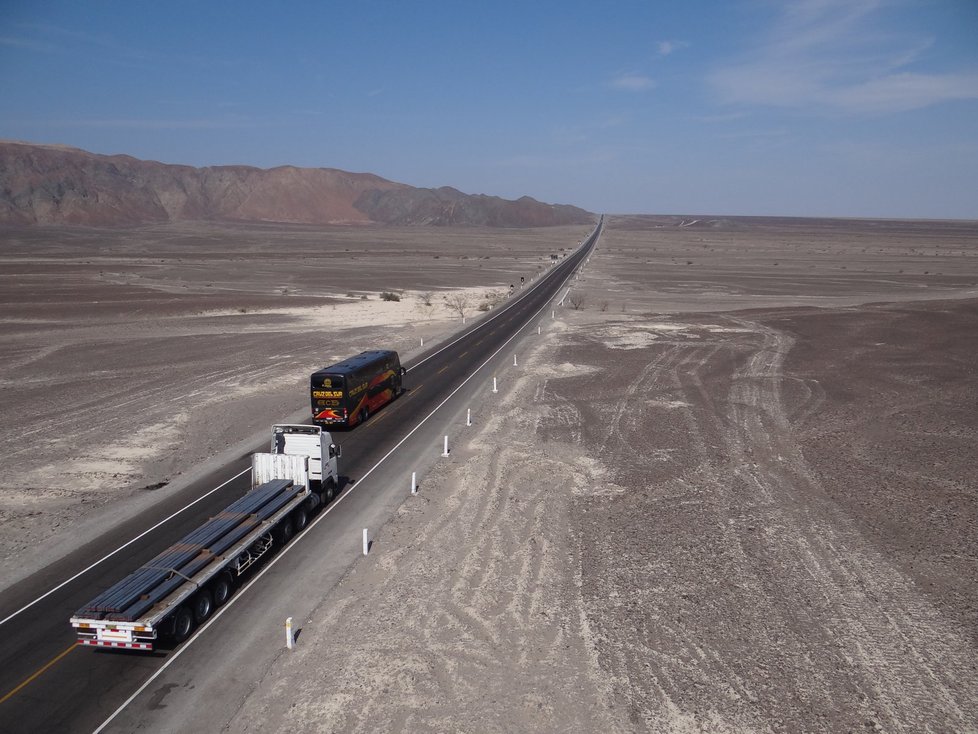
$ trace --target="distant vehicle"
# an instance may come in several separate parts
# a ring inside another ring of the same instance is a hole
[[[80,608],[70,619],[81,645],[151,651],[163,640],[181,643],[233,594],[239,577],[264,556],[287,544],[295,534],[306,527],[311,511],[331,500],[338,482],[337,462],[340,452],[328,433],[315,426],[277,425],[273,427],[272,452],[252,455],[252,489],[217,515]]]
[[[314,372],[310,379],[311,403],[313,423],[320,426],[334,426],[353,427],[363,422],[374,412],[397,397],[402,392],[402,377],[406,371],[400,364],[397,352],[389,350],[376,350],[365,352],[333,365]]]

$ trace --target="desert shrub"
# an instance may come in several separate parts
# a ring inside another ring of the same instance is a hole
[[[366,294],[362,294],[360,297],[361,300],[368,300],[368,296]]]
[[[397,302],[401,301],[399,293],[385,291],[381,293],[381,300],[386,301],[391,301]]]
[[[487,301],[482,301],[476,309],[480,312],[486,312],[490,310],[490,305]]]

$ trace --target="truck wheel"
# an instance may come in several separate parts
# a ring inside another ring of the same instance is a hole
[[[178,608],[175,614],[173,622],[173,631],[172,635],[174,642],[179,644],[189,638],[195,627],[194,616],[190,608],[184,605]]]
[[[291,518],[290,516],[285,516],[275,528],[273,532],[273,536],[278,545],[283,546],[287,544],[292,538],[294,534],[294,530]]]
[[[322,503],[324,505],[332,501],[335,495],[336,486],[332,478],[331,478],[322,485],[321,490]]]
[[[199,625],[209,618],[214,609],[214,604],[213,599],[209,590],[205,588],[199,591],[195,596],[192,603],[195,621]]]
[[[308,523],[308,512],[304,504],[293,510],[292,517],[292,522],[295,533],[299,533],[305,528]]]
[[[227,572],[223,572],[216,577],[211,586],[211,592],[215,607],[220,607],[229,599],[233,592],[233,579]]]

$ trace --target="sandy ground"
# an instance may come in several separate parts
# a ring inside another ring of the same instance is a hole
[[[375,540],[375,550],[323,596],[293,652],[283,651],[227,726],[226,731],[660,731],[664,732],[825,731],[978,731],[978,502],[972,462],[978,448],[978,332],[978,224],[702,222],[616,217],[574,289],[580,308],[566,308],[530,350],[469,440],[438,465]]]
[[[407,357],[462,326],[459,315],[445,306],[448,294],[470,295],[469,318],[479,315],[479,304],[499,298],[548,269],[551,254],[567,253],[588,230],[584,227],[525,230],[254,226],[229,227],[200,224],[113,230],[85,229],[0,229],[0,402],[6,427],[0,442],[0,590],[181,485],[196,471],[241,453],[276,421],[306,418],[308,373],[366,348],[395,348]],[[381,300],[384,291],[398,293],[399,301]]]

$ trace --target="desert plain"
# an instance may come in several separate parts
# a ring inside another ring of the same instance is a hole
[[[595,250],[546,328],[524,341],[520,365],[508,371],[501,394],[485,401],[469,437],[427,475],[337,587],[308,591],[322,596],[297,645],[255,676],[231,717],[208,728],[229,731],[709,731],[978,731],[978,482],[978,223],[611,216]],[[550,255],[575,246],[585,229],[477,230],[197,226],[184,224],[126,230],[5,230],[2,237],[3,446],[2,531],[5,582],[29,571],[39,543],[62,548],[180,481],[185,467],[211,461],[304,406],[304,381],[311,367],[364,348],[391,344],[406,354],[460,326],[448,308],[425,309],[420,293],[469,292],[473,303],[545,268]],[[196,713],[167,712],[170,731],[191,729]],[[380,302],[383,290],[402,294],[399,302]]]

